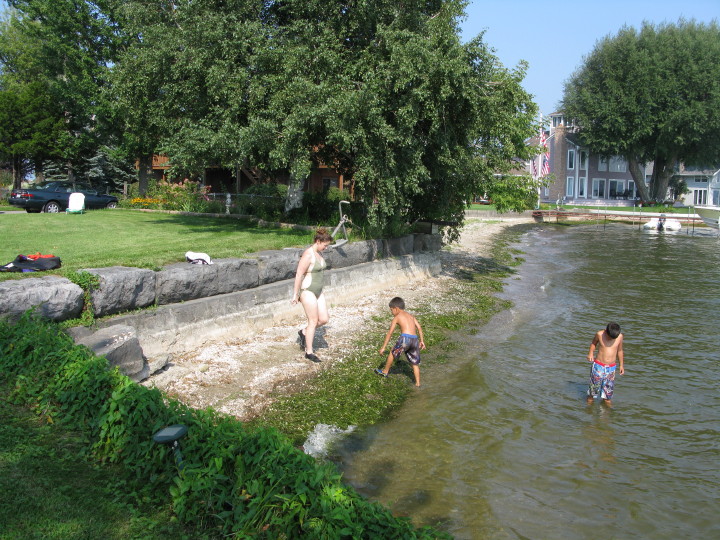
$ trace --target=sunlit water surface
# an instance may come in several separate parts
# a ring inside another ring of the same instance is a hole
[[[707,229],[698,235],[645,233],[626,225],[573,228],[538,227],[522,235],[519,246],[526,261],[508,281],[503,296],[515,302],[513,308],[498,315],[476,335],[460,336],[461,346],[447,365],[426,374],[423,387],[386,423],[350,437],[336,455],[346,479],[365,495],[389,505],[395,513],[411,516],[416,525],[433,525],[460,538],[594,539],[599,538],[720,538],[720,391],[718,387],[720,292],[720,240]],[[586,355],[593,333],[611,320],[619,322],[625,334],[626,374],[617,379],[612,409],[599,404],[586,405],[584,397],[589,371]]]

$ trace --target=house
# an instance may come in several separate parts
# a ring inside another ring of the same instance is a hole
[[[268,180],[259,169],[238,167],[234,169],[216,166],[207,166],[200,177],[190,179],[199,180],[205,185],[210,185],[212,193],[222,193],[231,192],[240,193],[252,185],[268,181]],[[316,192],[325,190],[331,187],[346,189],[352,193],[352,182],[334,169],[322,163],[318,163],[312,170],[310,176],[305,180],[304,191],[309,192]],[[158,180],[168,180],[167,175],[171,165],[168,156],[155,154],[152,158],[152,176]],[[289,180],[289,175],[276,176],[271,180],[287,184]]]
[[[630,173],[626,160],[620,156],[607,157],[591,153],[588,148],[582,145],[579,135],[579,129],[572,120],[565,117],[561,111],[550,115],[550,127],[546,134],[550,158],[549,172],[555,176],[549,186],[540,190],[540,202],[551,203],[579,204],[603,206],[633,206],[638,195],[634,179]],[[690,192],[679,197],[678,202],[686,206],[710,204],[720,205],[720,170],[692,167],[679,163],[671,181],[683,180]],[[646,185],[650,182],[653,170],[652,162],[644,166],[644,177]],[[668,197],[672,196],[669,189]]]
[[[554,176],[554,180],[546,187],[540,189],[540,202],[553,203],[596,205],[632,206],[637,195],[635,184],[625,160],[619,156],[606,157],[591,153],[588,148],[583,146],[580,140],[579,131],[572,120],[566,118],[561,111],[550,115],[550,128],[546,132],[548,149],[550,154],[549,172]]]
[[[670,181],[682,180],[688,188],[689,192],[680,196],[681,197],[677,200],[686,206],[705,205],[720,205],[720,170],[687,166],[681,163]],[[651,174],[652,169],[649,165],[647,174]],[[646,177],[647,182],[650,177]]]

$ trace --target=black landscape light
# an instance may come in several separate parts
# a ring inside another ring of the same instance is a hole
[[[176,424],[164,428],[154,434],[153,437],[154,442],[167,445],[172,447],[178,469],[182,469],[182,456],[179,445],[179,440],[188,433],[188,427],[181,424]]]

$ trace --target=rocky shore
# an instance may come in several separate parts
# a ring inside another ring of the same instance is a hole
[[[387,303],[394,296],[403,296],[410,312],[415,301],[431,302],[436,298],[438,307],[442,306],[441,298],[463,270],[472,266],[475,260],[489,257],[494,236],[509,226],[533,222],[529,216],[502,216],[488,220],[473,218],[469,219],[458,242],[443,249],[441,253],[443,271],[439,276],[409,283],[391,290],[379,290],[345,306],[341,299],[329,297],[330,306],[330,322],[316,335],[315,350],[323,362],[316,364],[304,359],[298,340],[297,331],[305,325],[303,316],[289,324],[271,327],[248,339],[218,342],[175,358],[167,369],[142,383],[160,388],[189,405],[197,408],[210,407],[245,421],[258,416],[272,401],[272,395],[278,391],[302,391],[302,383],[322,370],[331,369],[334,363],[343,361],[363,329],[385,326],[389,323]]]

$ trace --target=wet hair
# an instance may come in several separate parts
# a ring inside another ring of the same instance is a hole
[[[620,335],[621,331],[619,323],[611,322],[606,326],[606,331],[609,336],[614,339],[618,337]]]
[[[314,238],[314,243],[323,242],[332,242],[333,240],[332,238],[325,228],[317,228]]]
[[[405,308],[405,304],[404,300],[400,297],[394,297],[389,303],[389,307],[392,308],[398,308],[402,310],[406,309]]]

